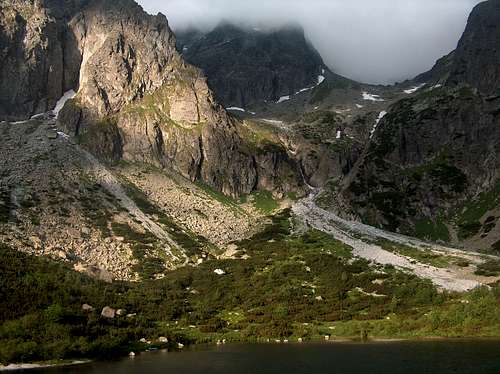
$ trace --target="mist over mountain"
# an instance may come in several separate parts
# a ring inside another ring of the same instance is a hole
[[[464,30],[468,15],[472,9],[481,0],[405,0],[401,1],[383,0],[372,1],[368,0],[341,1],[317,0],[310,1],[294,0],[254,1],[250,2],[244,1],[215,0],[209,2],[201,0],[140,0],[139,3],[150,13],[164,12],[175,31],[194,26],[206,29],[213,29],[223,18],[235,23],[265,26],[277,26],[290,21],[302,23],[308,37],[331,69],[340,74],[361,82],[387,84],[413,77],[432,67],[436,59],[448,53],[455,48],[458,39]]]

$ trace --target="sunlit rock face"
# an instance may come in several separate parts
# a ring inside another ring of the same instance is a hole
[[[240,135],[239,126],[215,100],[202,74],[198,69],[186,64],[175,48],[176,42],[165,15],[150,16],[132,0],[44,1],[29,1],[9,0],[0,5],[1,18],[0,23],[0,117],[7,119],[24,119],[36,114],[52,110],[63,95],[73,88],[78,94],[66,103],[58,117],[58,126],[102,159],[112,162],[122,159],[145,162],[172,169],[194,181],[199,180],[229,195],[238,196],[262,187],[281,194],[300,189],[301,179],[298,166],[288,158],[286,152],[276,148],[257,151],[246,144],[246,139]]]

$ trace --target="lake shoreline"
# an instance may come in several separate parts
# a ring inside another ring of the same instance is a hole
[[[447,342],[495,341],[499,341],[500,337],[459,337],[455,338],[451,337],[427,336],[429,337],[403,338],[371,338],[364,340],[354,337],[348,337],[330,338],[329,340],[313,339],[301,342],[297,341],[279,341],[237,341],[224,344],[208,343],[195,343],[186,346],[185,351],[198,348],[208,348],[243,344],[258,345],[295,345],[310,345],[359,344],[382,343],[401,343],[406,342],[410,343],[435,341],[442,342],[449,341]],[[28,370],[69,367],[70,366],[79,366],[99,361],[109,361],[126,359],[128,355],[119,355],[121,356],[110,357],[109,360],[94,360],[90,359],[68,360],[64,362],[56,363],[47,362],[10,364],[6,366],[0,365],[0,372],[14,372],[22,370]],[[135,355],[147,354],[165,350],[183,352],[184,349],[176,348],[172,347],[172,349],[162,348],[164,349],[150,349],[135,352]]]
[[[60,367],[65,367],[81,365],[87,364],[92,362],[92,360],[70,360],[66,362],[56,363],[30,363],[10,364],[6,366],[0,365],[0,372],[6,372],[24,370],[29,370],[49,368]]]

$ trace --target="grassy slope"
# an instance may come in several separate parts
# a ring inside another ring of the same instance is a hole
[[[290,233],[290,221],[287,213],[274,217],[273,224],[254,237],[237,244],[250,258],[246,260],[216,260],[207,262],[196,268],[183,268],[167,274],[165,279],[134,284],[117,283],[105,284],[74,272],[64,265],[24,255],[2,246],[0,252],[0,362],[11,362],[119,355],[146,347],[137,342],[144,337],[153,340],[166,335],[172,343],[179,341],[186,343],[213,341],[224,337],[230,340],[258,340],[301,337],[311,339],[326,335],[357,337],[372,336],[398,337],[419,336],[500,336],[500,287],[479,290],[463,295],[440,293],[428,282],[388,267],[375,269],[365,262],[351,259],[350,248],[319,232],[311,231],[296,236]],[[100,309],[106,305],[124,309],[129,313],[137,313],[136,317],[107,320],[100,317]],[[95,306],[96,311],[89,314],[82,313],[81,306],[85,303]],[[213,273],[218,267],[226,272],[222,277]]]

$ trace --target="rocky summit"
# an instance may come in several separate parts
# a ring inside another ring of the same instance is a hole
[[[205,33],[190,29],[178,32],[178,47],[187,61],[201,68],[207,76],[209,84],[221,101],[227,107],[249,108],[253,105],[269,101],[276,102],[307,88],[316,86],[324,77],[326,67],[320,55],[306,38],[302,26],[292,24],[275,29],[237,26],[229,22],[223,22],[209,32]]]

